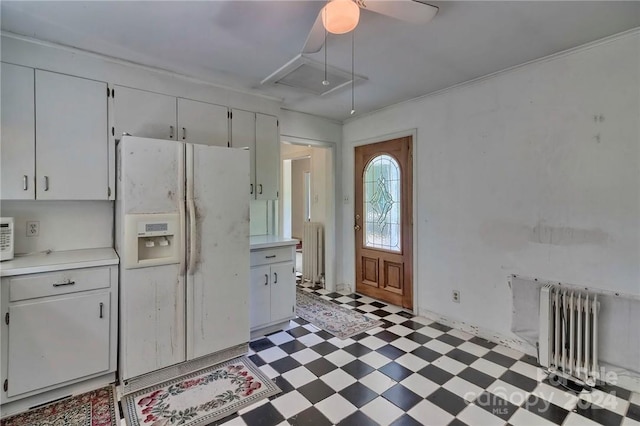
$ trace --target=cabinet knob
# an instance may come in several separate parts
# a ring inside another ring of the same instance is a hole
[[[75,285],[75,281],[67,280],[66,282],[60,283],[55,283],[54,282],[53,287],[57,287],[66,286]]]
[[[254,185],[252,184],[250,184],[250,194],[253,195],[254,191]]]
[[[99,305],[99,318],[103,318],[103,311],[104,303],[100,302]]]
[[[268,274],[265,274],[265,285],[268,285],[268,281],[269,277]]]
[[[182,129],[183,134],[182,139],[185,140],[186,140],[186,129],[184,126]]]
[[[257,185],[259,186],[259,189],[258,194],[262,194],[263,192],[263,188],[262,184]]]
[[[28,177],[27,175],[23,175],[23,190],[28,190]]]
[[[170,128],[170,135],[169,135],[172,140],[174,136],[174,126],[169,126]]]
[[[274,284],[276,284],[278,280],[278,276],[277,273],[274,272]]]
[[[44,191],[48,191],[49,189],[49,178],[48,176],[44,176]]]

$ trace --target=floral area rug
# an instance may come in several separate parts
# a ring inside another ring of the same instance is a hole
[[[0,421],[0,426],[116,426],[119,421],[115,410],[114,391],[112,385],[103,388],[68,398],[19,414],[9,417]]]
[[[314,325],[342,339],[345,339],[370,329],[381,325],[381,321],[370,318],[360,313],[347,308],[342,307],[300,289],[296,289],[296,314],[300,317],[310,322]]]
[[[282,391],[254,364],[243,356],[133,393],[123,396],[122,401],[127,426],[170,426],[175,425],[188,426],[205,425],[232,414],[245,407]]]

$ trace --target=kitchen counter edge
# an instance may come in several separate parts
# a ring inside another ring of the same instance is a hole
[[[272,235],[262,235],[258,236],[250,236],[250,249],[255,250],[267,248],[279,247],[283,246],[296,245],[300,240],[290,238],[286,238]]]
[[[3,261],[0,265],[0,276],[4,277],[56,271],[71,269],[75,269],[119,264],[119,258],[113,248],[97,248],[95,249],[69,250],[67,251],[53,251],[49,253],[41,253],[32,255],[18,256],[11,260]]]

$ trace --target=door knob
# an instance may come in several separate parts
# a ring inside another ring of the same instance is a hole
[[[355,230],[358,231],[362,228],[360,226],[356,224],[354,227]]]

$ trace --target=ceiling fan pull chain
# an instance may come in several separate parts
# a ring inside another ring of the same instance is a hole
[[[354,43],[355,35],[355,30],[356,29],[352,30],[352,39],[351,54],[352,58],[351,69],[351,109],[350,114],[353,115],[355,114],[354,97],[354,49],[355,41]]]
[[[324,36],[324,79],[321,83],[325,86],[328,86],[330,83],[327,78],[327,39],[328,31],[325,27]],[[325,15],[325,21],[326,19],[326,13],[327,15],[326,7],[324,7],[322,11]]]

